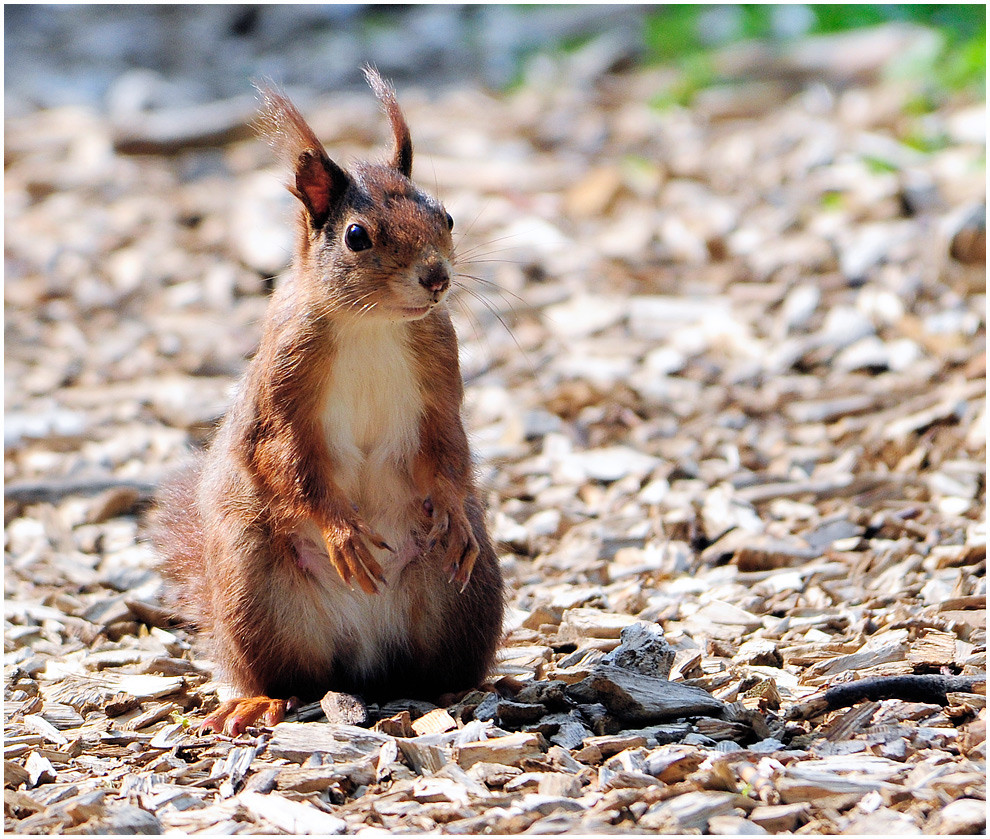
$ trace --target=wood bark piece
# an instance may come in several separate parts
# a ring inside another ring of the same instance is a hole
[[[954,633],[929,630],[916,640],[912,644],[907,653],[907,659],[914,664],[938,666],[950,665],[956,662],[957,645],[958,641]]]
[[[782,803],[790,804],[841,795],[857,795],[861,796],[873,791],[890,791],[895,786],[883,780],[866,775],[871,771],[866,765],[863,772],[854,776],[829,769],[817,769],[814,762],[809,762],[808,766],[793,766],[789,768],[787,775],[777,781]],[[903,771],[903,767],[898,767],[898,771]]]
[[[622,629],[620,635],[620,644],[602,659],[602,664],[611,665],[658,678],[665,679],[670,675],[676,652],[665,639],[662,627],[655,623],[637,622]]]
[[[131,513],[147,494],[133,486],[118,486],[101,493],[93,502],[87,516],[88,523],[98,524],[113,518]]]
[[[272,738],[268,744],[268,750],[271,755],[302,764],[314,753],[322,754],[335,761],[347,761],[369,756],[376,756],[384,743],[390,739],[387,735],[350,725],[317,723],[280,723],[273,729]]]
[[[56,780],[57,775],[51,762],[37,751],[32,751],[29,755],[25,764],[25,768],[28,774],[28,785],[34,787],[42,783],[48,783]]]
[[[599,701],[618,717],[628,723],[645,724],[676,719],[680,717],[699,715],[719,716],[725,712],[727,705],[702,689],[641,674],[608,665],[599,665],[588,678],[569,688],[570,695],[583,701]]]
[[[850,710],[832,721],[824,731],[826,739],[832,742],[841,742],[852,739],[869,724],[879,707],[879,703],[873,702],[868,702],[854,707]]]
[[[172,714],[182,711],[182,706],[177,703],[163,703],[151,707],[127,722],[127,728],[137,731],[168,718]]]
[[[398,713],[380,720],[374,724],[374,730],[393,737],[400,738],[411,738],[416,736],[415,732],[412,728],[411,714],[407,711],[402,711]]]
[[[987,817],[986,802],[982,800],[971,798],[963,798],[950,802],[940,809],[935,820],[939,835],[968,835],[985,834]]]
[[[585,748],[594,748],[604,757],[610,757],[629,749],[633,749],[645,746],[648,741],[645,736],[638,734],[615,734],[611,735],[602,735],[585,738],[584,743]]]
[[[715,835],[766,835],[767,831],[745,817],[728,814],[730,815],[717,815],[710,818],[707,829],[710,834]]]
[[[939,422],[957,419],[961,416],[968,400],[979,397],[981,392],[985,392],[985,382],[981,390],[981,382],[969,382],[955,387],[952,395],[943,399],[932,407],[907,415],[902,415],[893,421],[877,428],[876,433],[884,440],[897,440],[928,427]]]
[[[181,721],[164,726],[155,732],[148,745],[152,748],[168,749],[186,740],[187,736],[187,728]]]
[[[355,696],[334,691],[330,691],[322,697],[319,704],[330,723],[335,723],[359,726],[366,722],[368,713],[365,704]]]
[[[468,795],[464,785],[447,778],[435,776],[418,778],[413,782],[412,796],[417,802],[424,803],[450,802],[455,803],[467,803]]]
[[[53,696],[79,710],[105,706],[110,702],[118,700],[123,693],[137,700],[160,699],[177,693],[186,688],[186,682],[183,677],[125,674],[104,671],[98,675],[78,675],[68,672],[61,685],[53,692]],[[48,670],[57,673],[65,673],[65,669],[50,661]]]
[[[21,819],[44,810],[44,805],[36,801],[28,794],[5,787],[4,794],[4,813],[14,818]]]
[[[542,704],[515,702],[507,700],[500,700],[496,708],[496,716],[500,724],[504,727],[512,728],[537,721],[546,716],[546,709]]]

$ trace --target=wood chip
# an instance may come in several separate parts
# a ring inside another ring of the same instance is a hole
[[[449,715],[445,709],[440,708],[436,708],[425,715],[415,720],[411,724],[412,730],[418,735],[423,735],[447,732],[457,728],[455,720]]]
[[[360,725],[367,721],[367,708],[361,700],[349,694],[330,691],[321,698],[320,706],[327,718],[328,722],[351,725]]]
[[[812,807],[805,802],[790,804],[755,806],[748,816],[749,820],[763,828],[769,833],[781,833],[792,832],[808,818]]]
[[[322,811],[311,805],[296,802],[274,793],[263,795],[259,793],[246,791],[237,796],[236,800],[250,815],[259,817],[279,829],[290,834],[314,834],[335,835],[344,833],[347,827],[345,821]]]
[[[381,747],[389,738],[383,734],[354,726],[341,724],[323,724],[282,722],[274,728],[268,748],[270,755],[298,763],[303,763],[314,753],[322,754],[335,761],[344,761],[376,756]]]
[[[724,704],[702,689],[640,674],[620,668],[606,665],[598,665],[589,678],[571,688],[574,697],[597,697],[611,711],[621,718],[631,723],[649,724],[704,713],[719,715],[724,709]]]
[[[545,742],[542,737],[536,734],[517,733],[484,741],[465,743],[455,749],[454,759],[462,769],[468,769],[476,763],[482,762],[502,764],[512,766],[519,766],[522,761],[528,758],[538,758],[543,754]]]

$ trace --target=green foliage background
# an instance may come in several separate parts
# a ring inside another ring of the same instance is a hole
[[[936,54],[918,59],[912,67],[902,69],[924,83],[925,95],[933,106],[951,94],[961,92],[985,96],[986,64],[986,26],[987,8],[985,4],[809,4],[798,8],[797,14],[804,18],[798,36],[826,34],[899,21],[927,26],[940,33],[942,42]],[[645,36],[649,63],[675,63],[683,70],[684,82],[672,94],[676,104],[687,104],[695,91],[717,81],[705,56],[712,49],[734,41],[757,39],[785,44],[795,36],[786,32],[785,17],[794,20],[795,6],[741,4],[720,7],[695,4],[671,5],[659,8],[647,16]],[[705,23],[720,13],[723,17],[716,37],[705,31]]]

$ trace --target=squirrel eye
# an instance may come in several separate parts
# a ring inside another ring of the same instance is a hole
[[[452,216],[448,213],[446,213],[446,221],[448,230],[452,230],[454,223]]]
[[[344,242],[348,249],[354,252],[362,251],[371,248],[373,244],[371,239],[366,229],[362,226],[358,224],[352,224],[347,227],[344,237]]]

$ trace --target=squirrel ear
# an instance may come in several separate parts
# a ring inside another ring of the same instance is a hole
[[[295,168],[295,186],[289,186],[290,190],[305,206],[314,228],[321,228],[326,221],[333,206],[346,189],[349,178],[321,149],[305,149],[299,154]]]
[[[375,68],[367,64],[364,68],[364,74],[373,91],[383,107],[390,121],[395,141],[395,148],[391,165],[407,178],[411,177],[413,151],[409,129],[397,102],[394,90],[390,84],[383,79]]]
[[[336,201],[341,198],[349,183],[349,176],[329,158],[322,145],[297,109],[286,97],[267,86],[258,86],[263,98],[263,105],[257,121],[257,127],[277,152],[294,171],[294,184],[288,188],[304,205],[314,228],[323,227]]]

